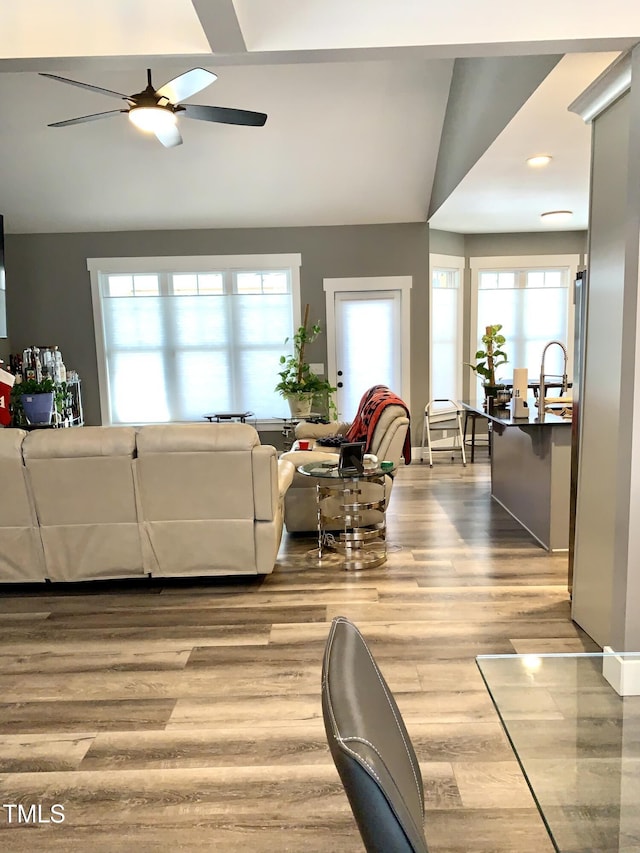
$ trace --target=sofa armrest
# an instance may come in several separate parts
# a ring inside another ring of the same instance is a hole
[[[325,424],[302,421],[296,425],[295,430],[296,439],[304,438],[314,439],[336,434],[346,434],[351,424],[344,422],[332,422]]]
[[[282,459],[278,460],[278,486],[279,498],[283,498],[286,492],[292,483],[295,472],[295,466],[289,461]]]

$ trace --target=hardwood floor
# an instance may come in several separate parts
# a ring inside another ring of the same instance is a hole
[[[473,659],[478,653],[583,650],[598,648],[570,619],[566,555],[549,555],[489,497],[489,467],[483,460],[467,467],[442,461],[429,468],[416,462],[398,473],[388,513],[389,561],[381,568],[355,573],[312,566],[305,557],[314,540],[285,534],[278,565],[270,577],[238,581],[184,580],[0,588],[0,805],[0,848],[8,853],[90,853],[189,851],[325,853],[362,851],[362,844],[326,744],[320,705],[320,666],[329,621],[338,613],[353,619],[363,632],[396,697],[420,759],[425,785],[427,839],[432,853],[544,853],[553,849]],[[64,805],[64,822],[20,823],[17,806],[41,805],[41,820],[50,818],[52,804]]]

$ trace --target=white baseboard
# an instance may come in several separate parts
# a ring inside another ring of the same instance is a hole
[[[609,647],[605,646],[602,651],[606,654],[603,660],[603,676],[620,696],[635,696],[640,695],[640,656],[626,657],[617,654]]]

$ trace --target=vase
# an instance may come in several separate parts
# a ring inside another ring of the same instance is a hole
[[[303,419],[309,416],[311,412],[314,395],[312,393],[306,394],[291,395],[287,395],[289,406],[292,419]]]
[[[483,386],[485,397],[484,407],[487,408],[487,401],[490,397],[493,400],[492,404],[494,408],[506,408],[507,403],[504,399],[500,399],[500,393],[505,390],[505,384],[494,384],[496,385],[483,384]]]
[[[43,392],[45,393],[27,394],[22,394],[21,399],[22,407],[29,424],[36,425],[46,425],[50,424],[54,405],[54,392]]]

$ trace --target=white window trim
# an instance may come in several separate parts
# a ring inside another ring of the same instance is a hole
[[[515,269],[529,269],[568,268],[568,297],[569,301],[567,339],[570,351],[572,351],[574,335],[574,312],[570,309],[574,302],[574,287],[581,256],[576,254],[564,255],[503,256],[495,257],[473,257],[469,258],[471,273],[470,342],[470,352],[475,354],[478,343],[477,333],[478,311],[478,291],[479,271],[484,270]],[[475,400],[475,383],[471,384],[471,397]],[[573,367],[571,358],[568,368],[571,375]]]
[[[433,378],[432,374],[433,368],[431,345],[433,338],[433,308],[432,304],[433,284],[433,269],[453,270],[458,272],[459,276],[457,315],[458,320],[456,332],[456,339],[458,343],[457,350],[459,365],[459,373],[458,380],[462,390],[463,376],[463,342],[464,274],[466,263],[466,258],[461,256],[452,256],[435,253],[429,253],[429,344],[429,366],[428,387],[429,399],[432,399]]]
[[[335,294],[338,292],[401,291],[401,360],[402,382],[401,397],[410,409],[410,293],[413,281],[412,276],[373,276],[371,277],[337,278],[323,278],[323,288],[325,292],[327,336],[327,375],[332,384],[336,385],[337,369],[335,354]]]
[[[258,269],[263,270],[288,268],[291,272],[291,281],[294,327],[301,322],[300,271],[302,256],[298,253],[281,254],[215,255],[87,258],[87,268],[89,272],[93,312],[101,417],[102,425],[112,423],[106,372],[103,315],[100,288],[100,275],[123,273],[166,272],[201,272],[208,269],[246,270]],[[256,429],[282,429],[278,420],[256,420]]]

